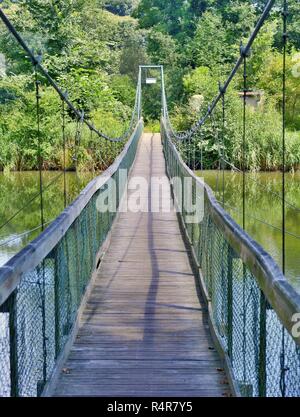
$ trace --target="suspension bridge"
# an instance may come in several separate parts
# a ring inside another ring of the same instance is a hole
[[[189,131],[178,133],[172,127],[169,115],[162,66],[140,66],[135,105],[129,127],[121,137],[111,138],[101,132],[76,108],[43,67],[40,57],[35,56],[0,8],[0,17],[31,60],[35,70],[38,132],[39,136],[39,71],[60,97],[63,109],[68,108],[78,123],[105,140],[124,144],[123,150],[113,164],[101,175],[92,180],[75,201],[34,240],[0,269],[0,395],[16,397],[41,396],[223,396],[300,396],[300,338],[295,330],[295,317],[300,313],[300,296],[285,278],[284,272],[266,252],[231,218],[206,184],[194,174],[191,163],[184,162],[180,149],[182,143],[187,144],[192,159],[195,134],[213,115],[216,108],[221,104],[225,123],[225,102],[227,89],[240,68],[244,68],[244,110],[246,105],[247,81],[247,60],[251,47],[275,2],[270,0],[226,82],[219,86],[219,93],[204,116]],[[143,134],[142,103],[142,73],[149,68],[159,72],[161,80],[161,134]],[[140,198],[143,208],[136,211],[127,209],[137,191],[128,187],[130,181],[141,177],[147,185],[145,193]],[[283,150],[285,137],[285,56],[287,24],[287,2],[283,4]],[[150,184],[154,176],[167,185],[162,193],[154,192]],[[43,225],[43,193],[42,166],[40,162],[40,182],[41,220]],[[285,247],[285,196],[283,187],[283,260]],[[245,172],[243,168],[243,213],[246,220]],[[99,210],[99,202],[111,201],[109,210]],[[225,169],[225,158],[220,151],[221,166]],[[246,134],[246,115],[244,111],[244,139]],[[80,129],[75,139],[80,141]]]

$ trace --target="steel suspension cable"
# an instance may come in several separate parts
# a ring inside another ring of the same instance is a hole
[[[168,125],[172,136],[179,140],[187,140],[190,135],[194,135],[210,116],[210,113],[214,111],[217,105],[222,98],[222,94],[226,92],[229,86],[243,63],[243,57],[240,53],[240,57],[238,59],[229,76],[219,92],[219,93],[212,102],[204,116],[195,123],[190,129],[186,131],[181,133],[175,132],[171,125],[169,114],[166,101],[165,105],[165,112]],[[250,37],[247,43],[243,49],[244,54],[247,56],[257,36],[264,24],[268,17],[270,12],[275,4],[275,0],[269,0],[265,7],[265,8]]]
[[[63,150],[63,167],[64,187],[64,206],[66,209],[67,205],[67,193],[66,174],[66,143],[65,124],[65,103],[62,99],[62,130]]]
[[[18,32],[14,26],[5,14],[0,7],[0,17],[3,22],[9,31],[14,37],[30,59],[35,68],[38,69],[66,104],[76,118],[81,118],[81,112],[77,109],[75,107],[68,98],[68,97],[53,79],[45,68],[41,65],[41,55],[35,56],[32,51]],[[131,132],[136,112],[138,111],[138,107],[139,106],[135,105],[130,122],[129,129],[121,136],[113,138],[99,131],[91,122],[84,118],[84,123],[91,129],[100,137],[108,141],[113,142],[122,142],[128,138],[129,132]]]
[[[243,69],[244,67],[243,74],[243,124],[242,147],[242,160],[243,182],[243,189],[242,193],[243,209],[243,229],[246,230],[246,116],[247,94],[247,56],[244,51],[242,46],[241,48],[241,53],[243,57]]]
[[[248,175],[247,180],[253,182],[268,193],[272,195],[273,195],[281,200],[282,198],[282,193],[271,190],[266,186],[259,181],[255,179]],[[222,156],[222,160],[224,169],[223,174],[224,172],[224,192],[225,190],[225,170],[226,166],[230,167],[235,172],[243,174],[243,170],[239,168],[225,158],[225,153]],[[203,147],[202,143],[203,141],[201,138],[200,143],[201,144],[200,151],[201,149],[200,158],[200,171],[204,171],[203,164]],[[300,212],[300,208],[298,207],[294,204],[290,202],[285,198],[285,206],[288,206],[294,210],[298,212]],[[174,142],[173,140],[174,146],[179,146]],[[225,147],[224,146],[224,150],[225,152]],[[214,161],[217,162],[218,160]]]
[[[243,230],[246,230],[246,165],[246,117],[247,95],[247,58],[250,54],[250,48],[247,52],[241,44],[241,55],[243,62],[243,122],[242,145],[242,170],[243,174],[242,195],[242,210],[243,214],[242,219],[242,224]],[[244,382],[246,382],[246,350],[247,346],[246,323],[246,291],[247,273],[244,263],[243,265],[243,288],[242,292],[243,306],[243,341],[242,345],[243,357],[243,370]]]
[[[2,10],[0,7],[0,17],[8,29],[12,34],[31,60],[34,68],[36,96],[37,129],[38,149],[39,183],[40,211],[42,230],[44,230],[45,223],[44,218],[43,182],[43,176],[42,172],[43,164],[40,124],[40,82],[38,79],[38,69],[49,83],[59,95],[62,101],[62,125],[63,147],[63,160],[64,190],[64,206],[66,207],[67,203],[66,182],[66,152],[65,129],[65,105],[67,105],[74,115],[81,123],[81,129],[83,124],[87,125],[91,132],[95,132],[100,137],[111,142],[123,142],[129,135],[132,132],[136,117],[138,111],[138,120],[140,116],[141,96],[141,81],[139,77],[136,94],[136,98],[129,126],[123,135],[117,138],[112,138],[98,131],[90,122],[85,119],[84,114],[75,108],[68,98],[68,94],[63,92],[47,71],[41,64],[41,55],[35,56],[26,43]],[[16,217],[30,203],[38,197],[35,196],[27,202],[27,203],[4,223],[0,226],[0,230]],[[75,139],[75,158],[77,166],[77,149],[80,143],[81,132],[77,128]]]
[[[225,166],[224,162],[225,156],[225,93],[222,89],[220,84],[219,86],[221,94],[222,94],[222,198],[223,206],[224,208],[225,200]]]
[[[283,32],[282,36],[283,44],[283,56],[282,79],[282,267],[283,273],[285,276],[286,266],[286,219],[285,188],[286,154],[286,74],[286,65],[287,43],[287,25],[288,9],[287,0],[283,0],[283,7],[282,11],[283,23]],[[281,364],[281,370],[280,385],[282,397],[286,397],[286,373],[288,369],[285,362],[285,330],[282,325],[282,337],[281,356],[280,360]]]
[[[0,226],[0,231],[6,226],[16,217],[30,205],[35,200],[40,197],[40,191],[35,194],[18,210],[3,223]],[[59,178],[63,176],[63,172],[61,172],[47,185],[43,187],[43,193],[50,188],[53,184],[57,182]],[[43,224],[45,225],[45,221]]]
[[[268,189],[267,186],[263,185],[260,181],[256,180],[250,176],[248,177],[248,181],[250,181],[254,183],[263,189],[267,192],[281,199],[282,201],[282,194],[278,192],[274,191]],[[234,165],[234,164],[224,159],[224,164],[229,166],[233,171],[240,173],[242,173],[242,170]],[[292,203],[285,199],[285,205],[299,212],[300,212],[300,208],[296,206]]]
[[[193,142],[193,171],[197,170],[196,169],[196,141],[194,137],[192,144]]]
[[[17,234],[13,237],[7,240],[3,239],[2,240],[0,244],[0,247],[4,247],[9,245],[11,243],[25,236],[27,236],[36,231],[40,229],[41,229],[42,225],[39,225],[34,228],[19,234]],[[44,223],[44,226],[49,225],[54,219],[51,220]]]
[[[287,41],[287,18],[288,14],[287,7],[287,2],[288,1],[284,0],[283,5],[283,13],[282,11],[283,18],[283,59],[282,82],[282,228],[283,232],[282,249],[282,264],[283,274],[285,271],[285,247],[286,247],[284,235],[285,226],[286,220],[285,208],[286,186],[285,188],[286,178],[285,174],[286,168],[286,63]]]
[[[74,152],[73,159],[75,163],[75,168],[77,172],[78,164],[78,160],[79,150],[81,142],[82,130],[83,130],[84,112],[82,112],[81,117],[80,119],[77,119],[76,130],[75,134],[75,138],[74,142],[75,146]]]
[[[211,125],[213,130],[213,137],[218,139],[217,140],[218,158],[217,160],[218,164],[218,171],[216,181],[216,188],[218,192],[219,190],[219,176],[221,168],[221,163],[222,157],[221,152],[220,139],[219,134],[216,127],[216,121],[214,115],[214,113],[211,113],[210,116]]]
[[[44,211],[43,190],[43,177],[42,170],[43,166],[42,147],[41,141],[40,122],[40,82],[38,79],[38,75],[37,70],[35,65],[34,67],[35,86],[36,92],[36,106],[37,128],[38,151],[39,180],[39,184],[40,204],[40,215],[41,219],[42,231],[44,230]]]
[[[274,225],[253,215],[248,213],[247,216],[252,219],[269,227],[281,233],[282,232],[282,228]],[[240,214],[243,212],[237,208],[233,206],[228,203],[225,203],[225,207],[229,208],[230,210],[234,211],[239,214]],[[285,230],[285,234],[292,237],[298,239],[296,240],[300,240],[300,235],[297,234],[289,231],[290,230]],[[220,204],[222,204],[222,202],[218,200],[216,201]]]

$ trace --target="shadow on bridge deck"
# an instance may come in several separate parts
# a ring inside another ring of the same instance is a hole
[[[224,372],[220,371],[221,362],[216,351],[212,350],[212,340],[209,333],[207,312],[199,293],[189,261],[188,253],[181,235],[175,209],[168,213],[159,212],[155,213],[120,213],[113,229],[110,246],[104,258],[91,295],[84,310],[78,335],[73,346],[55,389],[54,396],[225,396],[230,395]],[[149,135],[145,134],[140,142],[136,160],[131,175],[148,179],[153,176],[166,177],[164,159],[159,135]],[[151,189],[145,199],[145,204],[151,205],[153,197]],[[169,193],[162,198],[171,200]]]

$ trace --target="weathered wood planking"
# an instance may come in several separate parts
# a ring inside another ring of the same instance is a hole
[[[189,255],[181,235],[174,208],[171,213],[121,213],[113,229],[110,247],[103,260],[97,280],[84,312],[79,333],[56,387],[54,396],[220,396],[229,395],[229,390],[225,380],[225,374],[219,369],[221,365],[217,354],[212,348],[212,341],[208,330],[207,312],[199,294],[189,260]],[[165,164],[159,135],[145,134],[141,140],[135,164],[131,175],[147,178],[157,176],[165,178]],[[171,201],[171,196],[167,193],[163,198]],[[154,198],[149,191],[150,200]]]

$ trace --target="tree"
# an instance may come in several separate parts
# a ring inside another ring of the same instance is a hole
[[[124,75],[128,75],[133,79],[131,80],[137,81],[139,69],[139,65],[147,64],[149,62],[146,50],[146,36],[145,32],[141,31],[137,31],[134,26],[125,24],[122,28],[124,34],[125,33],[124,41],[122,51],[120,57],[120,73]]]
[[[179,48],[177,43],[174,38],[169,35],[153,30],[149,31],[147,38],[147,51],[150,57],[153,64],[163,65],[167,67],[178,65],[179,61]]]
[[[137,9],[134,14],[138,19],[141,27],[147,29],[154,27],[159,31],[170,34],[172,36],[176,36],[179,38],[183,38],[186,24],[189,20],[189,1],[176,0],[163,2],[160,0],[141,0]]]
[[[110,1],[105,1],[104,6],[107,10],[115,14],[122,16],[130,15],[136,7],[139,1],[135,0],[108,0]]]
[[[190,47],[191,49],[192,60],[196,66],[206,66],[212,69],[225,63],[232,61],[233,49],[228,43],[227,40],[228,35],[221,16],[219,14],[208,11],[204,13],[198,22],[195,35]]]

